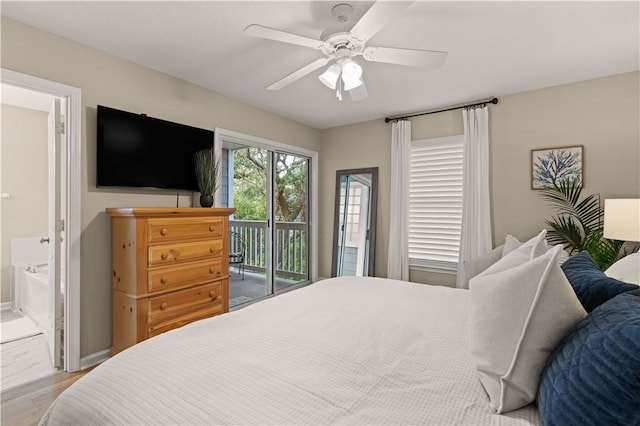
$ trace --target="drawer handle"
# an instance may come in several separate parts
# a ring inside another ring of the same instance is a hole
[[[168,234],[168,229],[166,228],[162,228],[160,232],[161,236],[162,234],[163,236]]]
[[[215,226],[214,225],[210,225],[209,227],[209,231],[212,232],[215,230]]]
[[[161,276],[160,283],[162,284],[166,284],[168,280],[164,275],[162,278]]]
[[[215,253],[216,251],[215,247],[210,247],[210,253]]]
[[[212,299],[213,300],[215,300],[217,297],[216,292],[214,290],[210,290],[209,295]]]
[[[162,303],[160,306],[160,310],[164,311],[167,307],[168,306],[166,302]]]
[[[166,260],[168,258],[168,254],[166,253],[162,253],[161,255],[161,259],[164,260]]]

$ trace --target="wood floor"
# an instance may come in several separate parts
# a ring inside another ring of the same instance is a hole
[[[47,409],[56,397],[72,384],[91,370],[90,368],[82,371],[73,373],[61,372],[9,390],[1,393],[1,406],[0,423],[3,425],[37,425]]]

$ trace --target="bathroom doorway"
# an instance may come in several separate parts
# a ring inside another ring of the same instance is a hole
[[[1,187],[2,201],[0,217],[2,221],[2,295],[3,309],[1,314],[2,389],[50,374],[63,367],[61,353],[62,339],[62,296],[64,289],[61,273],[64,269],[62,256],[64,240],[63,224],[65,188],[60,184],[65,173],[61,159],[64,155],[65,144],[61,115],[65,100],[47,94],[2,83],[2,135],[0,145],[2,168]]]
[[[72,87],[3,69],[2,78],[2,137],[0,141],[0,160],[2,164],[0,176],[0,246],[2,313],[2,390],[28,382],[58,370],[75,371],[79,369],[79,161],[80,90]]]

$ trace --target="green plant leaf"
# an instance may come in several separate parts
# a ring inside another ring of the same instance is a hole
[[[569,250],[570,254],[582,250],[584,246],[584,238],[580,227],[570,218],[561,216],[544,222],[551,228],[547,233],[547,240],[551,245],[562,244],[564,248]]]
[[[604,270],[619,258],[624,242],[604,239],[602,235],[603,231],[603,221],[604,213],[599,194],[591,194],[580,200],[583,187],[579,180],[561,182],[553,187],[543,189],[539,194],[553,207],[557,209],[556,216],[545,222],[549,228],[547,238],[550,244],[561,244],[572,254],[579,251],[587,250],[598,266]]]
[[[210,149],[202,150],[195,153],[194,157],[196,181],[201,194],[204,195],[213,195],[217,190],[220,184],[220,170],[219,163],[216,158],[213,148]]]

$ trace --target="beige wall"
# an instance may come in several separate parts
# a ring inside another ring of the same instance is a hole
[[[377,276],[386,276],[386,264],[388,233],[388,226],[380,226],[389,222],[389,198],[390,176],[389,172],[390,152],[388,141],[390,137],[390,127],[380,120],[326,130],[322,131],[322,148],[319,169],[319,210],[320,222],[319,245],[319,277],[331,277],[331,252],[333,237],[333,225],[335,198],[336,170],[373,167],[378,167],[378,198],[376,244],[375,268]],[[383,263],[385,268],[380,268]]]
[[[111,56],[101,52],[2,17],[1,36],[1,66],[5,68],[77,87],[82,90],[81,269],[81,358],[110,348],[111,342],[110,222],[103,210],[107,207],[135,206],[174,207],[176,202],[176,193],[127,191],[96,188],[95,182],[96,146],[96,106],[100,104],[211,130],[216,126],[318,151],[320,150],[320,134],[318,130],[250,106],[177,79]],[[180,206],[189,206],[192,198],[184,194],[180,199]]]
[[[10,255],[10,242],[11,238],[38,237],[47,235],[48,213],[48,169],[47,150],[48,132],[47,113],[39,111],[3,104],[1,108],[2,120],[0,147],[0,169],[2,186],[0,192],[9,193],[12,198],[0,199],[2,213],[1,236],[2,253],[1,266],[1,303],[11,302]]]
[[[552,213],[536,192],[530,189],[530,150],[539,148],[574,145],[584,145],[584,167],[585,193],[600,193],[602,198],[623,197],[640,198],[640,71],[507,96],[500,96],[500,104],[490,107],[490,134],[493,235],[495,245],[500,245],[507,232],[523,240],[532,236],[544,227],[544,222]],[[329,277],[331,261],[331,237],[335,171],[344,168],[379,166],[380,170],[377,240],[376,275],[386,277],[389,216],[389,168],[391,124],[385,124],[383,119],[322,131],[321,198],[322,215],[320,249],[320,275]],[[420,117],[412,119],[412,140],[464,133],[460,110]],[[454,286],[456,276],[412,271],[411,281]]]
[[[491,108],[491,143],[494,237],[497,241],[502,241],[508,232],[521,239],[532,236],[544,226],[544,222],[552,213],[536,191],[530,189],[530,150],[534,149],[561,146],[584,145],[584,194],[600,193],[602,198],[628,197],[640,198],[640,114],[639,101],[640,72],[635,72],[502,97],[499,104]]]

